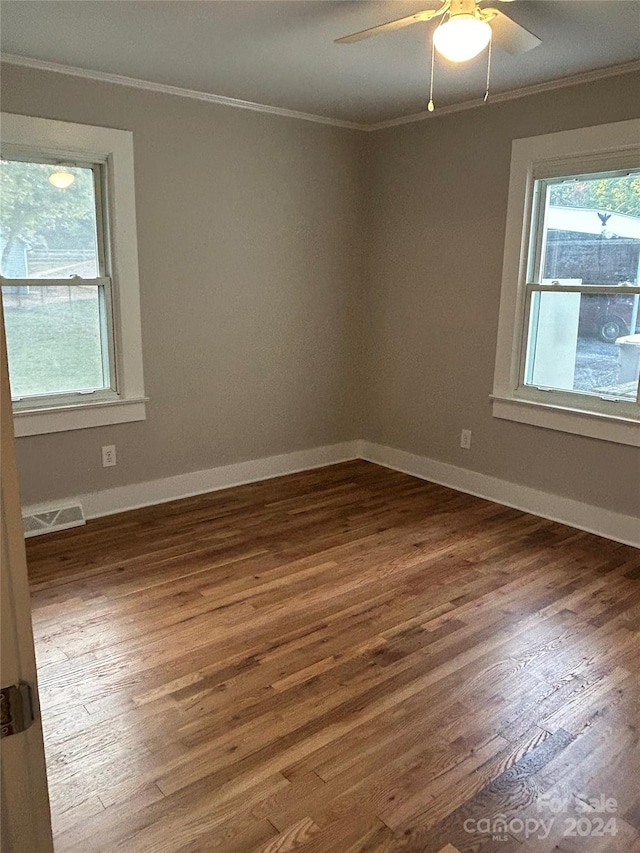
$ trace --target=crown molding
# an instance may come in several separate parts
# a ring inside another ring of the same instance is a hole
[[[1,61],[8,64],[72,76],[84,79],[135,88],[151,92],[178,96],[215,104],[328,125],[355,130],[367,130],[368,126],[355,122],[307,113],[288,109],[185,88],[171,85],[158,83],[106,72],[97,71],[13,54],[3,53],[0,57]]]
[[[373,132],[402,125],[424,121],[484,106],[485,102],[480,98],[438,108],[432,113],[426,111],[370,124],[366,124],[302,112],[279,107],[242,100],[220,95],[103,72],[12,54],[2,54],[0,58],[4,63],[138,89],[158,93],[178,96],[215,104],[360,131]],[[538,84],[498,93],[489,97],[488,105],[506,102],[528,96],[640,71],[640,59],[601,68]]]
[[[593,82],[604,79],[640,71],[640,60],[635,60],[625,63],[601,68],[538,84],[531,85],[491,95],[486,104],[481,98],[437,108],[432,112],[425,111],[411,115],[367,125],[363,128],[369,132],[422,121],[488,105],[496,104],[558,89]]]

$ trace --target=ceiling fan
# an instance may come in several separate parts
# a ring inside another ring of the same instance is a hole
[[[540,44],[541,40],[516,22],[512,18],[495,8],[482,8],[480,0],[445,0],[436,10],[427,10],[336,39],[336,43],[353,43],[373,36],[437,18],[442,19],[433,36],[433,47],[446,58],[454,62],[465,62],[477,55],[493,41],[509,53],[516,54],[527,52]]]

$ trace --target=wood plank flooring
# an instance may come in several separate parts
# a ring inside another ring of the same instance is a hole
[[[640,551],[363,462],[352,462],[97,520],[73,531],[27,540],[42,707],[57,853],[209,853],[398,853],[566,851],[640,853],[640,633]]]

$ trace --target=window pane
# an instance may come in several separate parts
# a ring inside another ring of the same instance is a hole
[[[589,285],[616,285],[622,283],[638,283],[638,271],[640,251],[640,172],[625,176],[565,180],[548,186],[545,203],[541,272],[541,279],[578,279]]]
[[[3,287],[3,298],[12,396],[17,397],[108,388],[108,380],[103,372],[100,297],[100,287],[87,285],[65,287],[28,285],[28,287]]]
[[[94,176],[92,168],[70,167],[65,170],[75,179],[67,188],[58,188],[49,181],[50,176],[61,171],[61,166],[4,160],[0,164],[0,246],[2,275],[8,278],[65,278],[74,275],[90,278],[99,276]]]
[[[640,296],[568,293],[534,292],[532,298],[529,338],[524,384],[545,388],[635,399],[637,394],[640,359],[640,319],[638,311]],[[630,334],[633,327],[637,334]]]

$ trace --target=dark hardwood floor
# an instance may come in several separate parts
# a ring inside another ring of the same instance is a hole
[[[435,853],[442,851],[640,853],[640,753],[638,727],[640,664],[640,551],[363,462],[352,462],[92,521],[82,528],[27,541],[56,851],[98,852],[335,853]]]

